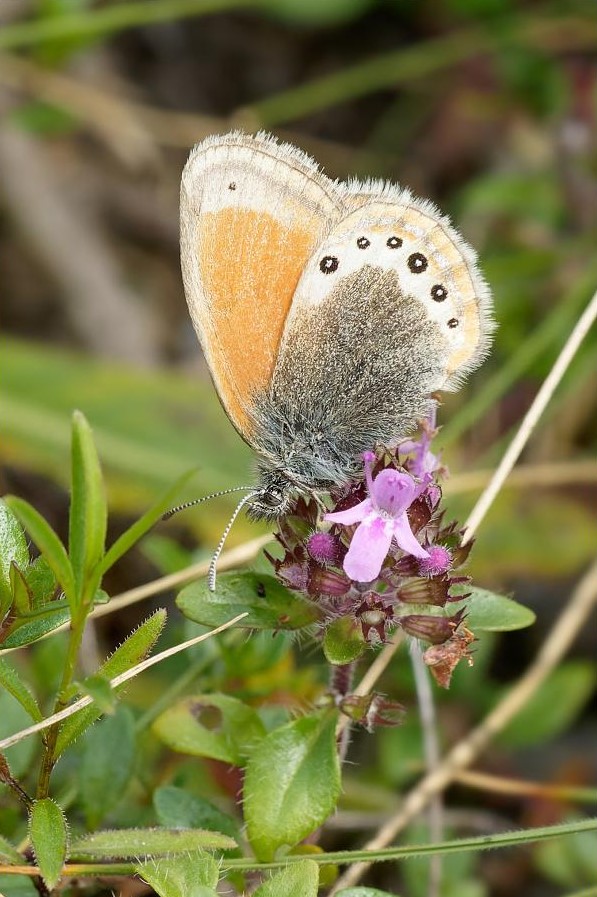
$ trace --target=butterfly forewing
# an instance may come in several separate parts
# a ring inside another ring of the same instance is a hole
[[[222,403],[235,426],[248,442],[253,442],[255,425],[254,409],[257,399],[269,386],[284,326],[297,284],[309,257],[340,215],[339,187],[319,172],[316,165],[300,151],[265,136],[251,137],[235,133],[210,139],[197,146],[186,164],[181,185],[181,257],[184,285],[191,316]]]

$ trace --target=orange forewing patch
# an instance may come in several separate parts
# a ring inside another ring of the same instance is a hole
[[[217,212],[202,213],[197,230],[200,236],[197,251],[203,287],[208,306],[204,329],[209,364],[221,399],[227,412],[240,433],[250,441],[253,428],[251,409],[256,397],[266,389],[271,378],[284,325],[301,272],[314,247],[316,229],[308,216],[304,228],[288,228],[266,212],[230,206]]]

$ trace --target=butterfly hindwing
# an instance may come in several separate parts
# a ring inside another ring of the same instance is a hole
[[[304,267],[286,323],[272,385],[272,401],[265,415],[278,420],[276,437],[279,442],[285,432],[292,432],[296,450],[317,459],[329,459],[319,468],[329,468],[331,480],[357,453],[380,443],[390,445],[403,438],[429,410],[431,393],[454,386],[486,354],[491,328],[488,291],[475,265],[473,252],[430,203],[414,200],[409,192],[381,185],[376,193],[368,193],[356,186],[345,186],[344,205],[350,211],[330,229]]]

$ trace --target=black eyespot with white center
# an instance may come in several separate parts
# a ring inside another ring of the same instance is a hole
[[[447,325],[450,328],[455,328],[458,326],[459,322],[456,318],[452,318],[448,320]]]
[[[403,244],[403,240],[396,236],[391,236],[386,242],[386,244],[389,248],[394,249],[400,248]]]
[[[357,245],[359,249],[365,249],[369,247],[370,245],[370,240],[364,236],[362,236],[357,239]]]
[[[422,273],[428,268],[428,262],[426,257],[420,253],[414,253],[409,256],[407,263],[409,268],[412,273]]]
[[[431,296],[434,301],[439,302],[443,302],[447,298],[448,292],[446,288],[442,285],[436,284],[431,289]]]
[[[329,274],[334,273],[338,269],[339,265],[339,261],[337,257],[331,256],[324,256],[320,262],[319,266],[322,273]]]

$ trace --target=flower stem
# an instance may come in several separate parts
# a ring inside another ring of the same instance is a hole
[[[427,774],[431,773],[439,766],[440,756],[436,709],[428,669],[424,662],[420,642],[413,639],[410,644],[410,653],[422,727],[425,762]],[[429,821],[429,837],[432,843],[442,841],[444,827],[442,794],[438,792],[430,802],[428,815]],[[427,897],[439,897],[441,887],[442,869],[442,858],[440,854],[435,854],[430,857]]]
[[[88,614],[92,607],[92,602],[86,600],[84,594],[81,601],[77,603],[77,612],[71,619],[69,639],[66,657],[62,673],[61,681],[54,707],[53,713],[57,713],[66,707],[70,699],[70,689],[75,674],[77,662]],[[55,754],[60,722],[50,727],[43,740],[44,747],[37,787],[36,796],[38,800],[48,797],[51,774],[58,758]]]

